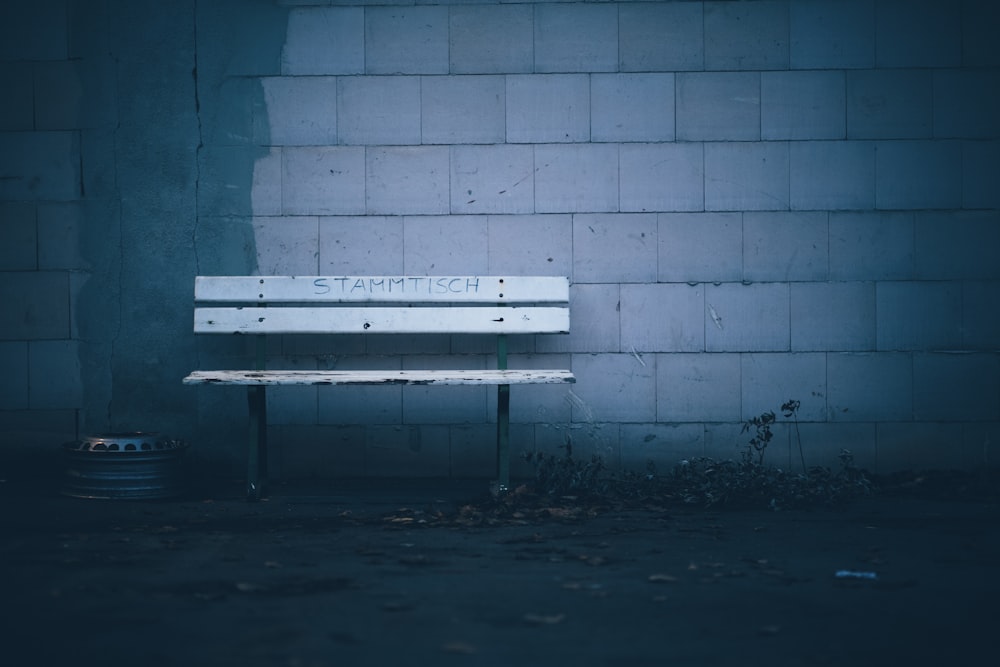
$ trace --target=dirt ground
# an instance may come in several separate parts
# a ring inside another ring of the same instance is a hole
[[[660,508],[598,512],[595,516],[568,516],[555,512],[488,523],[455,520],[459,508],[486,495],[482,482],[332,482],[324,486],[282,486],[261,503],[244,502],[238,481],[192,490],[175,500],[107,501],[62,497],[47,485],[0,481],[3,659],[5,665],[233,665],[248,666],[441,665],[803,665],[988,665],[998,652],[996,604],[1000,593],[1000,506],[995,500],[932,500],[903,496],[865,498],[842,509],[774,512]]]

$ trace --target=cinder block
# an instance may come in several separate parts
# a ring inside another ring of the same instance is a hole
[[[408,275],[485,275],[488,267],[487,234],[487,220],[485,216],[420,216],[404,218],[404,273]]]
[[[323,335],[309,334],[295,335],[287,334],[275,337],[270,337],[268,343],[270,348],[274,348],[274,341],[279,342],[277,351],[273,350],[268,354],[280,354],[282,358],[294,361],[306,357],[319,369],[333,369],[342,358],[365,354],[365,341],[372,337],[364,334],[346,335],[335,334]],[[245,355],[252,355],[253,351],[248,345]]]
[[[317,395],[318,421],[322,424],[401,424],[403,417],[403,391],[409,389],[398,386],[332,386],[321,388]],[[340,357],[326,367],[332,370],[396,370],[401,368],[401,357],[396,356],[366,356],[360,357],[350,356]]]
[[[0,202],[0,271],[29,271],[38,268],[37,260],[38,254],[38,237],[36,221],[36,206],[29,202]]]
[[[326,389],[313,386],[275,386],[267,389],[268,426],[293,424],[308,425],[317,424],[317,393]],[[302,365],[283,364],[283,368],[303,369]]]
[[[681,283],[669,284],[626,284],[621,286],[621,344],[623,352],[639,353],[650,352],[699,352],[704,350],[704,287],[699,284],[693,286]]]
[[[742,216],[738,213],[661,213],[658,217],[658,280],[662,282],[733,282],[743,280],[743,243]]]
[[[403,273],[403,217],[352,216],[338,217],[323,217],[319,219],[319,275],[397,275]]]
[[[38,483],[45,479],[54,480],[58,468],[56,464],[59,443],[69,442],[78,437],[80,426],[79,419],[80,413],[74,409],[65,410],[3,410],[3,421],[0,428],[6,443],[5,458],[8,462],[12,471],[18,470],[18,462],[32,459],[39,464],[52,467],[45,468],[39,467],[38,471],[46,470],[53,477],[35,478]],[[30,478],[26,475],[20,479]]]
[[[897,0],[889,2],[876,2],[876,68],[911,67],[958,67],[961,63],[961,12],[948,2],[907,2]]]
[[[0,9],[0,60],[65,60],[68,56],[68,25],[65,8],[48,3],[31,3],[27,4],[5,3]]]
[[[534,67],[536,72],[607,72],[616,71],[618,66],[618,11],[615,5],[584,3],[558,4],[544,3],[535,5],[534,20]]]
[[[312,216],[290,217],[258,217],[253,220],[257,267],[260,275],[318,275],[319,239],[319,231],[318,218]]]
[[[704,456],[704,427],[700,424],[674,424],[652,423],[650,424],[624,424],[620,426],[621,440],[620,455],[622,468],[644,474],[652,468],[657,474],[666,474],[683,460]]]
[[[3,411],[24,410],[29,409],[29,343],[22,341],[6,341],[0,343],[0,365],[5,371],[5,380],[0,386],[0,407]]]
[[[995,351],[988,353],[928,354],[916,353],[913,360],[914,414],[916,421],[995,421],[1000,418],[1000,356]]]
[[[823,466],[836,473],[843,470],[844,462],[840,455],[846,450],[850,456],[854,467],[873,472],[877,467],[876,429],[875,423],[805,423],[799,425],[803,453],[807,467]],[[792,445],[790,469],[797,472],[801,467],[797,443]],[[792,438],[797,440],[793,432]]]
[[[846,135],[845,100],[846,96],[844,72],[840,71],[787,71],[783,72],[765,72],[760,75],[761,125],[761,138],[765,140],[786,139],[843,139]]]
[[[584,212],[593,213],[614,212],[618,210],[619,196],[618,150],[617,144],[574,144],[570,145],[540,145],[535,147],[535,213],[571,213]]]
[[[404,146],[400,147],[370,148],[366,150],[366,208],[368,213],[377,215],[426,214],[445,214],[449,212],[449,149],[444,146]]]
[[[449,427],[444,425],[376,426],[366,428],[365,459],[366,475],[376,477],[447,477],[450,473],[450,450]]]
[[[623,212],[668,211],[698,211],[704,209],[704,170],[702,145],[695,143],[676,143],[632,144],[622,144],[619,149],[620,193],[619,210]]]
[[[1000,264],[997,260],[997,250],[1000,246],[1000,211],[942,211],[938,212],[916,212],[915,217],[915,266],[917,278],[930,280],[951,279],[991,280],[1000,278]]]
[[[705,209],[715,211],[766,210],[787,210],[789,206],[789,148],[787,143],[778,142],[738,143],[710,143],[705,145]]]
[[[533,69],[534,61],[533,6],[529,4],[511,5],[485,5],[481,6],[457,5],[450,7],[450,72],[455,73],[484,73],[503,74],[530,73]]]
[[[783,281],[826,280],[828,275],[828,215],[824,212],[746,212],[743,217],[744,254],[743,259],[744,279],[748,281]]]
[[[876,209],[937,209],[960,208],[962,199],[961,143],[954,141],[880,141],[876,146]]]
[[[585,142],[590,140],[590,92],[589,77],[585,74],[546,74],[542,75],[511,75],[506,78],[506,138],[509,143]]]
[[[216,146],[204,146],[198,154],[200,172],[199,183],[198,209],[201,216],[227,216],[278,215],[282,214],[283,184],[283,172],[287,174],[288,160],[280,148],[269,149],[244,145],[220,145]],[[289,189],[294,191],[298,184],[289,182]],[[308,169],[308,165],[292,164],[304,170]],[[292,160],[304,154],[289,154]],[[295,211],[294,205],[288,212]]]
[[[86,166],[82,174],[83,180],[81,190],[85,195],[86,204],[91,211],[99,207],[110,208],[112,202],[116,200],[116,185],[114,132],[102,129],[85,129],[80,132],[81,138],[81,154]]]
[[[618,423],[585,422],[567,425],[535,425],[535,441],[536,453],[562,460],[570,454],[573,461],[580,463],[589,463],[596,459],[607,469],[616,470],[620,469],[620,427]]]
[[[486,404],[487,390],[485,386],[470,386],[422,386],[404,387],[402,405],[403,422],[407,424],[475,424],[485,422],[487,411]],[[474,355],[466,355],[458,356],[449,354],[439,357],[408,357],[403,359],[403,368],[467,369],[485,367],[482,358]]]
[[[963,468],[969,469],[982,470],[986,467],[995,466],[996,462],[1000,456],[1000,423],[979,422],[963,424],[962,458]]]
[[[790,349],[789,288],[788,283],[768,283],[746,284],[725,283],[718,285],[706,285],[706,325],[706,350],[713,352],[758,351],[786,351]]]
[[[37,340],[69,338],[70,333],[70,307],[69,274],[65,272],[11,272],[0,273],[0,340]]]
[[[265,77],[260,79],[266,105],[269,145],[307,145],[317,146],[337,144],[337,77]]]
[[[914,277],[914,213],[851,212],[847,213],[831,212],[829,220],[830,236],[830,280],[904,280]]]
[[[863,139],[929,138],[932,134],[933,125],[932,104],[932,76],[928,70],[888,69],[884,70],[868,70],[847,72],[846,124],[848,139]]]
[[[934,137],[942,138],[996,139],[1000,133],[1000,73],[995,70],[933,70],[933,83]]]
[[[826,397],[827,389],[826,355],[822,353],[799,353],[785,354],[754,353],[741,355],[742,420],[747,420],[769,410],[781,415],[780,406],[791,399],[801,401],[797,416],[800,421],[825,421],[827,413]]]
[[[742,424],[738,423],[728,422],[724,423],[705,423],[705,456],[717,460],[737,460],[747,448],[747,439],[746,434],[741,432]],[[786,453],[788,440],[787,432],[783,427],[775,430],[775,439],[772,443],[776,451],[782,444]]]
[[[755,2],[751,3],[707,2],[704,7],[705,70],[776,70],[787,69],[789,64],[789,11],[787,2]]]
[[[293,9],[288,13],[286,36],[281,62],[281,74],[290,75],[359,74],[365,71],[365,9],[361,7],[303,7]]]
[[[963,350],[995,350],[1000,339],[1000,312],[993,305],[1000,302],[1000,282],[996,281],[983,282],[965,281],[962,286],[963,317],[962,321],[963,337]]]
[[[536,350],[540,352],[620,352],[620,297],[618,284],[570,284],[570,315],[571,321],[569,334],[556,336],[548,335],[536,337]]]
[[[873,0],[862,0],[851,2],[843,2],[839,0],[823,0],[815,2],[789,2],[790,41],[790,66],[794,69],[828,69],[873,68],[875,55],[875,33]]]
[[[904,471],[940,470],[951,470],[957,467],[961,450],[960,440],[955,439],[960,430],[957,425],[950,423],[928,422],[879,422],[876,426],[877,465],[873,471],[880,474]]]
[[[212,88],[212,94],[199,94],[199,115],[202,146],[244,145],[271,146],[271,122],[264,87],[264,81],[277,78],[247,77],[229,77]],[[331,107],[335,114],[335,106]]]
[[[472,213],[515,214],[532,213],[534,209],[534,152],[532,146],[499,144],[486,146],[451,146],[450,151],[451,164],[450,207],[451,213]]]
[[[817,282],[813,283],[794,283],[790,284],[791,332],[791,351],[862,351],[875,349],[875,285],[871,282]]]
[[[28,346],[29,380],[29,408],[34,409],[69,409],[81,407],[83,402],[83,385],[79,345],[79,341],[67,340],[32,340]]]
[[[667,72],[704,69],[703,3],[630,3],[620,5],[618,18],[620,70],[624,72]]]
[[[488,144],[503,143],[505,139],[505,79],[500,76],[449,76],[443,77],[429,76],[422,79],[421,111],[422,133],[422,144]]]
[[[963,193],[962,207],[968,209],[1000,209],[1000,188],[995,187],[1000,180],[1000,141],[963,141],[962,153]]]
[[[451,336],[444,334],[428,334],[403,337],[398,335],[368,335],[364,336],[365,349],[369,355],[377,355],[395,357],[420,354],[431,355],[443,355],[452,353]]]
[[[0,106],[0,131],[25,131],[34,129],[34,108],[32,63],[5,62],[0,64],[0,89],[4,90],[6,100],[4,105]]]
[[[282,213],[293,215],[346,215],[365,213],[365,149],[361,147],[295,147],[282,150]]]
[[[659,422],[732,422],[741,420],[741,403],[740,354],[662,354],[657,356],[657,418]]]
[[[881,351],[906,350],[956,350],[961,348],[962,341],[961,328],[962,317],[961,286],[959,282],[881,282],[876,284],[876,316],[877,348]]]
[[[1000,54],[995,47],[996,26],[1000,23],[1000,6],[991,0],[972,0],[963,4],[962,21],[962,64],[967,67],[995,67],[1000,66]]]
[[[362,77],[343,77],[339,79],[337,107],[338,115],[338,132],[341,143],[351,145],[403,145],[420,143],[421,123],[420,76],[368,76]]]
[[[281,425],[269,428],[269,450],[274,452],[273,458],[277,471],[269,468],[269,472],[283,480],[344,478],[359,477],[365,475],[365,428],[357,426],[296,425]]]
[[[68,130],[77,129],[82,126],[82,106],[84,93],[80,73],[81,61],[62,60],[34,63],[34,130]]]
[[[281,74],[282,50],[288,36],[289,6],[332,3],[283,2],[279,1],[250,7],[222,2],[198,6],[192,19],[197,22],[196,46],[200,70],[199,76],[209,80],[225,77],[257,77]],[[72,11],[71,19],[73,42],[70,57],[87,57],[108,42],[108,27],[99,12]]]
[[[0,200],[23,201],[66,201],[80,199],[80,149],[79,132],[51,131],[47,132],[0,132]]]
[[[494,275],[512,274],[519,275],[547,275],[568,276],[572,275],[572,217],[568,215],[496,216],[488,216],[489,274]]]
[[[654,73],[624,74],[592,74],[591,79],[591,141],[621,141],[625,142],[656,141],[673,141],[675,120],[674,77],[673,73]]]
[[[482,425],[454,425],[449,427],[450,449],[450,476],[458,478],[496,478],[496,427],[483,423]],[[530,435],[530,452],[533,448],[533,429],[529,427],[516,430],[512,429],[510,458],[512,464],[520,459],[524,444],[523,434]]]
[[[449,72],[449,11],[447,6],[433,6],[385,7],[373,6],[365,8],[365,67],[368,74],[442,74]]]
[[[837,141],[802,141],[789,143],[790,176],[790,206],[796,210],[842,210],[874,208],[875,196],[875,169],[876,155],[875,144],[871,142]]]
[[[573,389],[573,421],[578,423],[627,422],[647,423],[656,421],[656,380],[655,357],[650,354],[643,364],[631,354],[573,354],[572,368],[578,380]]]
[[[608,282],[656,282],[657,245],[656,240],[657,221],[655,214],[577,214],[573,221],[574,283]]]
[[[79,117],[77,127],[85,129],[97,129],[114,132],[119,122],[117,76],[118,64],[110,53],[99,55],[88,55],[79,62],[77,71],[83,93],[79,106]],[[203,55],[199,51],[199,58]]]
[[[90,268],[81,254],[81,235],[84,224],[84,214],[80,202],[68,202],[64,203],[43,203],[38,205],[37,213],[38,245],[38,265],[41,270],[76,270]]]
[[[198,260],[197,273],[204,275],[253,275],[256,271],[256,254],[254,232],[251,218],[216,217],[203,215],[199,219],[194,241],[198,251]],[[108,311],[98,322],[82,322],[86,326],[98,326],[104,334],[110,335],[111,329],[107,329],[112,311]],[[222,338],[213,336],[208,339]]]
[[[284,158],[284,154],[280,148],[275,148],[268,151],[253,150],[249,156],[252,160],[252,183],[250,197],[250,213],[257,215],[279,215],[284,212],[283,203],[285,192],[283,188],[283,177],[290,173],[286,170],[287,163]],[[198,183],[203,187],[205,182],[203,173]],[[244,196],[244,192],[238,187],[237,192]],[[237,182],[242,182],[242,177],[238,176]]]
[[[727,140],[734,141],[757,140],[761,135],[761,111],[760,74],[756,72],[695,72],[676,74],[676,132],[678,140],[689,141],[717,141]]]
[[[827,394],[828,416],[829,421],[850,422],[907,421],[913,419],[913,371],[911,354],[906,353],[828,353],[827,358]]]

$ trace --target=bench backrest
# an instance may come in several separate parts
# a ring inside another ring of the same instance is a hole
[[[194,332],[198,333],[263,334],[319,333],[471,333],[514,334],[565,333],[569,331],[569,287],[567,278],[546,276],[200,276],[195,280],[195,302]]]

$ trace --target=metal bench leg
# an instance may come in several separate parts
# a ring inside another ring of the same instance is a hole
[[[510,442],[509,416],[510,412],[510,385],[498,385],[497,430],[497,492],[501,494],[508,491],[510,483],[510,458],[509,454]],[[507,369],[507,342],[506,335],[500,333],[497,337],[497,368],[501,370]]]
[[[498,385],[497,432],[497,460],[498,492],[505,492],[509,489],[510,481],[510,457],[509,453],[510,445],[509,417],[510,399],[510,385]]]
[[[264,493],[263,485],[267,477],[267,456],[266,452],[267,442],[266,396],[265,386],[249,386],[248,391],[249,416],[248,470],[247,475],[247,500],[255,501],[260,499]]]

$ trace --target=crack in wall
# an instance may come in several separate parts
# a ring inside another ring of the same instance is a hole
[[[198,141],[195,152],[194,179],[194,222],[191,241],[196,273],[200,273],[200,260],[198,254],[197,240],[200,221],[200,185],[201,175],[200,171],[201,153],[204,146],[204,140],[201,113],[198,71],[199,56],[198,47],[198,0],[194,1],[193,22],[194,37],[193,42],[193,66],[192,73],[194,89],[195,118],[197,123]]]
[[[112,159],[115,167],[111,170],[114,180],[113,190],[116,195],[115,199],[117,206],[117,238],[118,244],[117,295],[118,299],[117,318],[114,332],[111,338],[108,361],[108,370],[111,380],[108,395],[106,414],[106,424],[112,430],[115,386],[114,378],[116,350],[122,334],[124,305],[122,295],[124,280],[124,265],[125,253],[123,233],[123,222],[124,208],[120,188],[118,158],[121,147],[120,143],[121,115],[117,114],[112,141],[114,148]],[[114,57],[115,91],[116,99],[120,99],[121,84],[120,75],[120,58]]]

